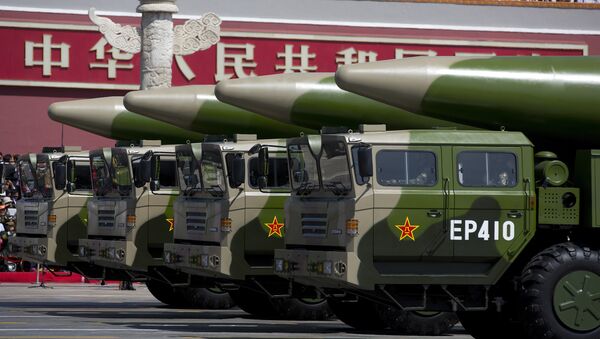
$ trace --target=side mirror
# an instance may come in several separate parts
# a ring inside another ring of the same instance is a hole
[[[293,173],[293,178],[294,182],[301,183],[305,181],[308,177],[308,172],[305,170],[298,170]]]
[[[244,158],[241,156],[237,156],[233,159],[232,163],[231,184],[231,186],[235,188],[238,187],[245,182],[245,167]]]
[[[268,149],[265,147],[260,149],[258,157],[259,164],[258,169],[258,173],[259,177],[265,177],[268,175],[269,171],[269,158]]]
[[[149,159],[141,159],[139,163],[137,165],[137,169],[135,177],[135,186],[139,188],[140,187],[144,186],[146,183],[150,181],[151,177],[151,164]]]
[[[66,185],[66,164],[61,162],[57,162],[54,169],[54,177],[55,185],[56,189],[60,190],[64,190]]]
[[[359,173],[361,177],[372,177],[373,175],[372,149],[368,147],[360,147],[357,154],[358,158]]]

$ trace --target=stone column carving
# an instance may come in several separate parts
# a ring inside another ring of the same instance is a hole
[[[146,89],[171,86],[172,72],[172,63],[173,55],[179,56],[188,55],[200,50],[205,50],[219,41],[221,19],[213,13],[206,14],[200,19],[186,21],[183,25],[173,27],[172,14],[178,11],[175,0],[140,0],[140,4],[136,10],[142,14],[141,28],[121,25],[115,23],[110,19],[96,16],[94,7],[89,10],[90,20],[95,23],[110,45],[125,52],[134,54],[141,52],[140,66],[141,70],[141,89]]]

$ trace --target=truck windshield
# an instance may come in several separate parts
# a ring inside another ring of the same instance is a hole
[[[201,186],[199,169],[191,147],[183,149],[178,149],[176,152],[177,170],[179,179],[179,183],[181,191],[187,194],[191,193],[195,190],[201,190]]]
[[[94,153],[90,154],[90,162],[92,177],[92,185],[94,190],[94,194],[98,196],[105,196],[109,195],[126,196],[131,193],[132,187],[131,173],[129,167],[129,160],[125,149],[112,148],[110,154],[110,158],[106,160],[104,152]]]
[[[288,145],[288,154],[290,167],[292,187],[295,192],[302,195],[307,194],[317,189],[321,189],[325,191],[330,191],[337,195],[346,194],[351,190],[351,183],[347,152],[344,142],[338,138],[332,139],[323,137],[322,152],[318,155],[314,155],[308,144],[302,143]]]
[[[225,181],[223,169],[223,162],[220,150],[211,148],[212,149],[203,148],[200,162],[198,163],[191,147],[182,149],[178,149],[176,153],[178,173],[181,191],[188,195],[203,191],[209,192],[212,196],[223,196],[225,187]]]
[[[22,195],[25,197],[36,197],[51,198],[53,195],[53,185],[49,159],[38,158],[34,166],[29,160],[21,160],[18,165],[19,175],[20,173],[21,189]]]
[[[224,195],[225,181],[223,167],[223,162],[220,151],[213,149],[203,149],[200,167],[201,171],[202,185],[204,189],[215,195]]]

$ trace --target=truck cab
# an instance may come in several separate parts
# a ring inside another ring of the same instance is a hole
[[[87,215],[87,201],[92,197],[88,156],[88,152],[78,148],[66,147],[63,152],[45,153],[29,153],[18,158],[17,167],[19,174],[22,199],[17,202],[17,236],[11,239],[9,249],[14,255],[29,261],[47,265],[71,266],[81,262],[78,253],[78,239],[84,237],[86,233]]]
[[[97,265],[125,271],[134,276],[139,272],[147,272],[151,266],[162,266],[163,244],[172,239],[172,203],[179,192],[175,175],[174,146],[163,146],[154,142],[144,142],[141,147],[124,147],[104,148],[90,151],[89,161],[93,194],[87,205],[88,217],[88,234],[79,241],[79,250],[80,256]]]
[[[258,144],[255,136],[238,134],[236,142],[204,143],[181,145],[176,148],[177,164],[181,194],[174,204],[175,218],[175,231],[174,242],[165,245],[165,262],[167,266],[193,275],[208,278],[221,288],[229,292],[238,306],[250,313],[261,316],[280,316],[286,318],[304,318],[309,315],[314,318],[327,318],[330,314],[323,298],[309,304],[289,294],[289,282],[272,274],[274,249],[283,248],[285,233],[284,204],[289,195],[289,180],[283,140],[259,140],[263,144]],[[262,176],[263,171],[259,167],[259,157],[250,150],[258,147],[272,150],[268,163],[270,175]],[[311,288],[309,293],[312,298],[318,294]]]

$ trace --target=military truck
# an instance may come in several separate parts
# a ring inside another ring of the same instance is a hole
[[[88,203],[88,231],[86,237],[79,240],[79,255],[91,263],[123,272],[127,281],[146,281],[149,291],[159,300],[169,305],[218,308],[227,308],[233,305],[229,296],[226,292],[191,286],[190,277],[166,268],[162,260],[164,243],[172,241],[173,235],[173,214],[172,205],[179,192],[175,168],[175,146],[161,146],[159,141],[143,141],[140,147],[124,147],[104,148],[90,151],[89,159],[93,192],[93,196]]]
[[[75,146],[66,146],[58,148],[45,149],[46,153],[31,153],[20,156],[17,162],[22,199],[17,202],[17,236],[9,240],[9,252],[27,261],[47,266],[61,266],[89,277],[110,278],[112,272],[107,272],[101,268],[87,264],[80,260],[78,249],[78,239],[85,236],[87,219],[87,201],[92,197],[91,188],[88,153]]]
[[[327,319],[331,314],[324,298],[319,295],[315,289],[295,286],[296,295],[289,294],[290,282],[273,274],[273,256],[275,248],[283,248],[286,231],[283,211],[284,203],[289,195],[289,181],[284,140],[263,140],[264,144],[279,148],[280,152],[274,152],[267,165],[271,169],[269,176],[262,176],[257,155],[248,153],[257,142],[255,135],[237,135],[235,142],[209,142],[176,146],[177,165],[181,194],[174,203],[175,221],[174,243],[165,244],[164,260],[167,266],[187,273],[212,279],[215,285],[229,292],[238,306],[249,313],[259,316],[292,319]],[[258,180],[265,180],[261,185]]]
[[[525,332],[529,338],[598,338],[600,334],[600,275],[596,187],[600,153],[596,150],[578,150],[570,177],[569,167],[549,151],[536,152],[530,141],[521,132],[427,130],[385,131],[384,127],[364,126],[360,133],[311,135],[287,140],[292,194],[286,203],[286,249],[275,250],[275,272],[281,276],[301,283],[319,286],[330,298],[332,307],[343,321],[358,328],[386,327],[401,328],[410,325],[410,319],[394,317],[393,308],[409,311],[456,311],[464,327],[476,338],[496,338],[521,337]]]

